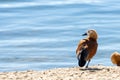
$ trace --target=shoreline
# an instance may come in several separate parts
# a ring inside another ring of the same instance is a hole
[[[120,67],[116,66],[108,66],[97,65],[93,66],[89,66],[89,68],[87,68],[87,69],[83,67],[83,68],[78,67],[62,68],[57,68],[48,70],[40,71],[29,70],[25,71],[21,71],[7,72],[0,72],[0,80],[120,80]]]

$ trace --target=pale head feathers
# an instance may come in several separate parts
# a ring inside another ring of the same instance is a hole
[[[94,30],[88,30],[87,32],[88,38],[91,38],[96,40],[98,37],[97,32]]]

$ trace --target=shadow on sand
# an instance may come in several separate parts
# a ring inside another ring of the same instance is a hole
[[[83,69],[83,68],[79,70],[86,71],[94,72],[99,71],[104,69],[102,68],[85,68]]]

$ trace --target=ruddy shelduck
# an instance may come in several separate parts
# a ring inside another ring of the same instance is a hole
[[[97,41],[98,37],[97,32],[94,30],[88,30],[87,33],[83,34],[82,36],[88,35],[87,36],[85,39],[80,40],[80,41],[76,50],[77,60],[78,58],[78,63],[80,67],[82,67],[86,64],[87,60],[88,62],[86,66],[87,69],[90,61],[96,53],[98,45]]]
[[[113,54],[112,52],[111,59],[112,63],[118,65],[116,66],[120,66],[120,54],[118,52],[114,52]]]

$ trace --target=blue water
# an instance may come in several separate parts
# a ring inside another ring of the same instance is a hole
[[[113,65],[110,60],[110,56],[112,52],[116,51],[120,52],[120,5],[119,7],[120,0],[11,0],[1,0],[0,3],[0,71],[11,71],[32,70],[43,70],[61,67],[69,67],[78,66],[75,51],[78,43],[80,39],[84,38],[84,37],[80,35],[84,33],[89,29],[94,29],[98,32],[99,36],[99,37],[98,41],[99,45],[97,53],[94,57],[90,63],[90,65],[103,64],[101,65],[109,66],[113,66]]]

